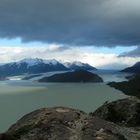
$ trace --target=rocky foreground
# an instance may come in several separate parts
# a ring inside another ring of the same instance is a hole
[[[136,98],[130,97],[131,98],[115,101],[111,103],[106,103],[94,112],[89,114],[82,111],[69,108],[62,107],[50,108],[44,108],[30,113],[21,118],[17,123],[10,127],[8,131],[0,135],[0,140],[140,140],[140,100]]]

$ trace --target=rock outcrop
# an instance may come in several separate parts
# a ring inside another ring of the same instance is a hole
[[[8,131],[0,135],[0,140],[140,140],[140,104],[140,100],[136,98],[130,98],[108,103],[110,104],[105,104],[93,113],[88,114],[82,111],[74,109],[62,107],[49,108],[45,108],[37,110],[26,115],[17,122],[17,123],[10,127]]]
[[[123,99],[109,103],[106,103],[99,108],[93,113],[90,114],[93,116],[97,116],[101,118],[102,119],[113,122],[119,125],[129,127],[134,127],[138,126],[139,128],[140,124],[140,100],[138,98],[134,97],[129,97],[131,98]]]

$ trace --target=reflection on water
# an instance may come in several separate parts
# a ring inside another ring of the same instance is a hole
[[[63,106],[75,108],[83,110],[87,112],[89,112],[93,111],[98,107],[104,103],[106,101],[111,101],[122,98],[127,97],[121,92],[110,87],[104,84],[96,84],[88,83],[90,84],[81,83],[77,84],[73,83],[69,84],[60,83],[56,83],[40,84],[35,82],[27,81],[6,81],[4,82],[0,82],[0,110],[1,114],[0,121],[0,132],[4,131],[12,124],[16,122],[19,118],[28,113],[36,109],[44,107]]]

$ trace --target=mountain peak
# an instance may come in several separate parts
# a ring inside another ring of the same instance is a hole
[[[59,63],[57,60],[53,59],[44,60],[39,58],[27,58],[23,59],[18,62],[17,63],[17,64],[26,63],[27,63],[28,67],[40,64],[44,63],[45,64],[50,64],[55,65]]]
[[[93,70],[97,69],[87,63],[84,63],[79,61],[75,61],[71,63],[69,62],[63,64],[68,68],[72,70],[77,70],[81,69],[86,70]]]
[[[82,66],[86,64],[87,63],[83,63],[79,61],[75,61],[71,63],[74,64],[78,66]]]
[[[36,65],[44,62],[42,61],[44,60],[37,58],[27,58],[23,59],[21,61],[17,62],[17,64],[26,63],[27,63],[28,66],[31,66]]]
[[[49,60],[44,60],[44,63],[47,64],[51,64],[55,65],[59,63],[56,59],[47,59]]]

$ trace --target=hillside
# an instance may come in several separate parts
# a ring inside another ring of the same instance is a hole
[[[73,72],[68,72],[59,74],[55,74],[55,75],[49,77],[45,77],[39,80],[39,82],[103,82],[102,78],[97,75],[87,71],[82,70],[78,70]]]
[[[137,62],[136,64],[130,67],[123,69],[122,72],[136,73],[139,73],[140,71],[140,62]]]
[[[120,90],[126,94],[129,95],[140,97],[140,74],[138,74],[136,75],[128,81],[118,82],[119,83],[115,82],[112,82],[107,85],[110,85],[112,87],[116,88],[116,89]]]

